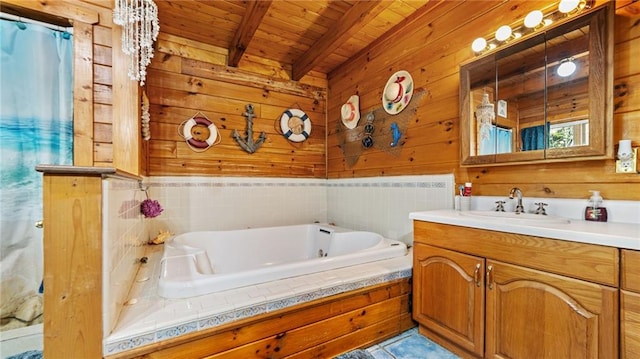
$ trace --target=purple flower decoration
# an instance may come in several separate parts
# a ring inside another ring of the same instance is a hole
[[[141,203],[140,207],[141,209],[141,213],[147,218],[152,218],[156,217],[162,213],[163,209],[157,200],[146,199]]]

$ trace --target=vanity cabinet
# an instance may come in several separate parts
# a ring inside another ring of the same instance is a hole
[[[427,222],[414,221],[414,270],[413,274],[414,296],[413,318],[420,324],[420,332],[463,357],[508,358],[612,358],[618,357],[618,288],[619,253],[616,248]]]
[[[621,256],[622,260],[622,279],[620,295],[621,311],[620,317],[621,335],[621,358],[636,358],[640,357],[640,251],[626,250],[622,250]]]

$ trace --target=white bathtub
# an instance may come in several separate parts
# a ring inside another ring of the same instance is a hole
[[[388,239],[372,232],[354,231],[329,225],[311,224],[226,231],[207,231],[186,233],[173,237],[166,242],[161,262],[161,271],[159,281],[159,295],[166,298],[185,298],[227,290],[317,272],[407,255],[407,246],[402,242]]]

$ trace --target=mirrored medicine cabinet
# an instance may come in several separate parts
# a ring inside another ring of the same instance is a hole
[[[611,158],[612,151],[613,24],[613,11],[608,5],[559,23],[516,40],[470,62],[460,65],[460,114],[461,166],[479,166]]]

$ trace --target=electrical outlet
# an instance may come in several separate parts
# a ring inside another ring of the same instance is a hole
[[[637,173],[637,156],[638,148],[633,148],[632,151],[632,157],[630,160],[626,161],[617,160],[616,163],[616,173]]]

